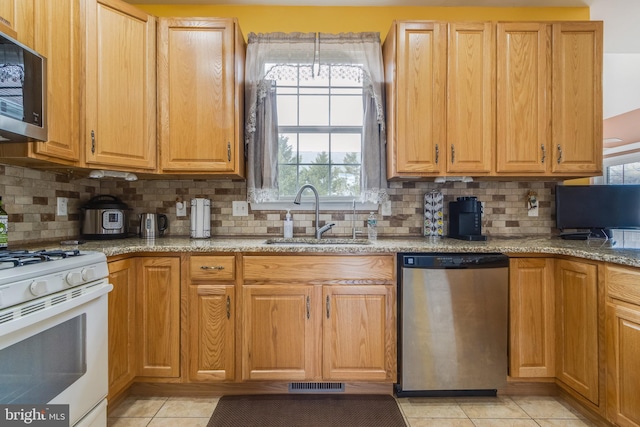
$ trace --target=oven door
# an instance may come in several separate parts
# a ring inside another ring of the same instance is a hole
[[[105,279],[98,282],[29,302],[25,307],[34,307],[32,313],[25,314],[29,311],[21,307],[19,316],[0,325],[0,404],[69,404],[69,423],[72,426],[104,400],[108,392],[107,363],[108,340],[107,331],[107,293],[113,288]],[[69,295],[60,303],[63,294]],[[44,308],[38,308],[38,304],[43,304]]]

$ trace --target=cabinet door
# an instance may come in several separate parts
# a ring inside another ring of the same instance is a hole
[[[242,112],[238,103],[242,98],[242,70],[235,67],[244,61],[244,44],[234,19],[189,19],[161,18],[159,22],[158,76],[160,160],[161,172],[175,172],[240,173],[239,168],[245,163],[241,156],[243,143],[240,133]]]
[[[0,31],[17,40],[27,46],[33,48],[34,26],[33,7],[34,9],[34,0],[0,0]]]
[[[598,315],[597,292],[597,269],[595,265],[565,260],[556,260],[556,300],[557,368],[556,377],[561,381],[598,406],[599,401],[598,354]]]
[[[446,128],[445,124],[446,92],[446,24],[431,22],[399,22],[394,32],[390,33],[384,47],[387,95],[388,159],[388,177],[430,175],[437,174],[444,169],[445,158]]]
[[[625,305],[615,301],[607,304],[606,313],[607,392],[607,417],[617,425],[627,427],[640,426],[640,357],[640,306],[632,305]]]
[[[234,287],[221,285],[189,285],[189,292],[189,377],[190,381],[221,381],[234,379],[235,355],[234,348],[235,344],[234,329],[235,308]]]
[[[84,138],[86,162],[90,166],[103,166],[133,170],[153,170],[156,166],[156,63],[155,59],[156,39],[156,23],[155,18],[120,0],[86,0],[86,85],[85,96],[86,122]]]
[[[553,149],[552,170],[559,173],[588,174],[600,174],[602,170],[602,68],[603,61],[602,50],[603,31],[602,22],[587,22],[571,23],[553,24],[553,90],[552,117],[553,126],[552,139]]]
[[[135,336],[136,325],[135,318],[135,274],[134,263],[131,259],[109,262],[109,280],[114,289],[108,294],[108,353],[109,367],[108,371],[109,391],[108,398],[112,399],[125,389],[134,380],[136,367]]]
[[[510,376],[515,378],[532,377],[555,377],[555,301],[553,259],[538,258],[511,259],[509,272],[510,280]]]
[[[493,61],[495,48],[493,27],[491,23],[449,23],[448,45],[447,98],[447,172],[480,174],[492,172],[492,152],[494,144],[494,131],[495,115],[493,104],[495,82]]]
[[[138,359],[138,374],[143,376],[166,377],[178,377],[180,373],[180,257],[149,257],[139,259],[139,263],[137,278],[137,299],[138,305],[137,322],[139,354]]]
[[[243,331],[242,380],[282,380],[297,381],[319,379],[321,339],[320,326],[320,302],[321,294],[320,287],[297,285],[245,285],[243,291]]]
[[[323,379],[335,381],[373,381],[396,382],[396,368],[394,310],[395,303],[391,286],[376,285],[364,286],[339,286],[324,286],[323,291],[324,310],[323,331]]]
[[[543,174],[547,172],[550,158],[551,125],[550,121],[551,97],[551,25],[542,23],[498,23],[497,28],[497,65],[496,172],[501,173],[523,173]]]
[[[80,160],[79,148],[80,92],[79,83],[82,77],[80,70],[80,0],[49,0],[42,2],[37,2],[35,10],[35,49],[47,58],[47,110],[48,142],[33,142],[36,157],[59,163],[74,165]]]

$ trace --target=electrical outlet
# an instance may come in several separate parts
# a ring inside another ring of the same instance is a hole
[[[57,216],[67,216],[68,214],[68,198],[64,197],[57,197]]]
[[[246,201],[233,201],[232,204],[232,216],[248,216],[248,202]]]

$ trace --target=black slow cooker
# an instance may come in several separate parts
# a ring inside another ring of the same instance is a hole
[[[88,240],[98,240],[123,238],[127,237],[127,211],[131,209],[117,197],[109,195],[99,195],[92,198],[85,204],[81,208],[82,213],[81,218],[81,237]]]

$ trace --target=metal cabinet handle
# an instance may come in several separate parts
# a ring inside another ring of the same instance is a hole
[[[223,270],[224,268],[224,266],[201,266],[200,268],[203,270]]]
[[[438,164],[439,158],[439,146],[437,143],[435,146],[435,164]]]
[[[227,319],[230,319],[231,311],[231,305],[230,296],[227,296],[226,303],[226,311]]]
[[[541,162],[542,163],[544,164],[546,157],[546,149],[544,144],[541,144],[541,149],[542,153]]]
[[[560,144],[558,144],[557,147],[557,149],[559,153],[557,160],[558,165],[559,164],[561,163],[563,154],[562,149]]]
[[[91,130],[91,150],[92,154],[95,154],[95,150],[96,146],[95,145],[96,143],[95,138],[95,134],[94,130]]]
[[[454,163],[455,161],[455,149],[453,143],[451,146],[451,163]]]
[[[231,160],[231,146],[230,142],[228,142],[227,150],[228,158],[229,163]]]
[[[307,319],[310,319],[310,298],[308,295],[306,298],[306,315]]]
[[[326,316],[328,320],[330,317],[330,298],[327,294],[326,299]]]

